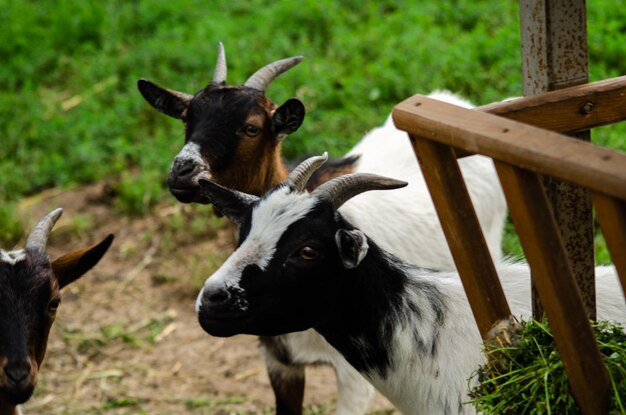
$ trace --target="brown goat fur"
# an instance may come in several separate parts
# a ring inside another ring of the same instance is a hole
[[[266,97],[263,92],[246,87],[220,86],[211,84],[190,98],[183,100],[180,95],[142,79],[138,85],[144,97],[159,111],[183,120],[185,127],[185,145],[174,161],[170,173],[169,184],[171,192],[184,203],[194,201],[194,194],[198,188],[195,178],[201,172],[208,173],[215,182],[247,192],[260,195],[286,177],[287,170],[280,156],[280,145],[284,137],[298,129],[304,119],[304,106],[299,100],[291,98],[279,107]]]

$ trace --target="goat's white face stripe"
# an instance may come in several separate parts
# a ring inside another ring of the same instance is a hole
[[[11,265],[15,265],[16,263],[25,259],[26,257],[26,253],[23,249],[21,250],[14,251],[8,252],[5,251],[0,249],[0,262],[5,262]]]
[[[191,160],[198,164],[203,165],[208,169],[210,169],[208,165],[204,160],[201,154],[200,147],[197,143],[191,142],[187,142],[183,147],[179,153],[174,160],[180,159],[183,160]]]
[[[212,276],[207,279],[197,298],[196,305],[196,313],[199,309],[204,289],[213,286],[224,286],[232,290],[241,289],[239,285],[243,270],[250,265],[255,265],[264,270],[273,257],[279,239],[290,225],[305,216],[314,206],[317,202],[317,198],[312,198],[308,193],[290,192],[290,188],[284,187],[276,191],[260,202],[253,210],[251,229],[245,240],[241,245]]]

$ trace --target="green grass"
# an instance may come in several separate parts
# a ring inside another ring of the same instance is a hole
[[[280,103],[294,95],[304,101],[308,111],[303,127],[285,141],[284,154],[290,160],[326,150],[338,157],[371,128],[382,123],[394,104],[413,94],[445,87],[481,104],[521,94],[518,13],[517,1],[462,0],[443,2],[303,0],[299,2],[256,0],[239,1],[155,0],[86,2],[81,0],[0,1],[0,123],[0,206],[46,188],[92,182],[105,178],[118,181],[118,209],[125,214],[143,214],[168,191],[163,189],[169,165],[184,141],[181,123],[158,113],[145,103],[136,89],[136,81],[142,76],[168,87],[192,93],[205,85],[212,75],[217,41],[225,42],[229,83],[243,83],[252,72],[270,61],[297,54],[305,55],[305,61],[269,86],[268,96]],[[618,7],[615,0],[587,2],[591,81],[626,74],[626,7]],[[600,128],[593,138],[598,143],[625,150],[626,125]],[[0,214],[1,241],[16,241],[15,219]]]
[[[24,232],[23,225],[17,214],[15,203],[8,202],[10,203],[0,203],[0,240],[1,246],[10,250],[18,241],[22,237]]]
[[[577,414],[581,411],[576,403],[570,389],[567,374],[560,357],[547,321],[540,322],[532,320],[523,323],[511,334],[512,344],[503,346],[499,345],[486,346],[486,352],[489,363],[480,368],[474,376],[480,383],[471,391],[470,396],[478,411],[490,414]],[[593,323],[593,330],[610,377],[611,385],[610,402],[611,414],[626,414],[626,335],[620,326],[604,322]]]

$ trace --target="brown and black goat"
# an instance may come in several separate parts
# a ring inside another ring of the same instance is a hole
[[[292,57],[269,64],[256,72],[241,86],[226,85],[226,60],[223,46],[220,42],[218,57],[213,79],[206,87],[193,95],[167,89],[143,79],[138,81],[139,90],[148,103],[160,112],[183,121],[185,126],[185,145],[172,163],[169,179],[170,190],[181,202],[192,202],[198,191],[198,185],[195,179],[200,172],[208,173],[213,180],[225,186],[235,188],[251,194],[260,195],[286,178],[288,171],[281,157],[280,145],[283,139],[298,129],[303,122],[305,111],[303,104],[298,99],[293,98],[278,106],[265,96],[265,89],[272,80],[301,61],[302,57]]]
[[[62,209],[56,209],[44,217],[32,230],[23,249],[8,252],[0,249],[0,415],[13,415],[19,412],[18,405],[27,401],[31,396],[36,385],[40,366],[45,356],[49,333],[61,300],[60,290],[80,277],[98,263],[112,243],[113,235],[109,235],[100,242],[68,253],[53,261],[49,259],[46,253],[46,245],[50,231],[62,213]]]

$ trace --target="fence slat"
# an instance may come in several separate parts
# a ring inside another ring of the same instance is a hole
[[[626,75],[615,78],[591,83],[506,101],[494,103],[476,108],[478,110],[560,133],[572,133],[626,120]]]
[[[489,114],[459,107],[427,97],[416,95],[395,106],[392,115],[396,126],[414,136],[420,136],[473,153],[478,153],[546,175],[573,182],[589,189],[626,200],[626,154],[605,148],[525,124]]]
[[[464,182],[453,150],[449,147],[416,137],[410,137],[434,203],[441,224],[456,265],[462,279],[465,291],[482,336],[485,337],[494,324],[510,316],[510,311],[466,187]]]
[[[534,173],[497,161],[495,165],[503,187],[512,219],[519,236],[527,260],[533,271],[533,281],[537,289],[543,305],[560,354],[569,377],[569,381],[577,401],[585,414],[607,414],[608,410],[610,386],[608,374],[597,345],[578,290],[573,273],[548,201],[538,176]]]
[[[593,204],[596,210],[597,217],[601,227],[610,252],[612,261],[616,268],[619,275],[622,287],[626,297],[626,201],[618,200],[596,192],[592,192],[591,196]]]

